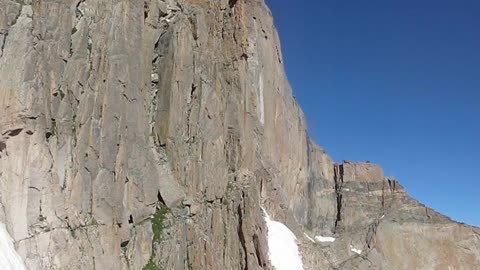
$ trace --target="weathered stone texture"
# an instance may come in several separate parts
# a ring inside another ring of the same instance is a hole
[[[0,0],[0,221],[5,223],[29,269],[140,269],[153,264],[165,269],[270,269],[266,239],[266,230],[260,206],[264,206],[275,220],[282,221],[297,234],[306,269],[431,269],[479,269],[480,242],[478,229],[456,223],[411,199],[394,179],[384,177],[381,167],[368,163],[334,163],[326,153],[309,139],[303,114],[294,98],[284,72],[279,41],[270,12],[262,0],[64,0]],[[303,234],[312,235],[334,235],[338,240],[331,244],[310,243]],[[365,251],[360,256],[351,252],[350,244]]]

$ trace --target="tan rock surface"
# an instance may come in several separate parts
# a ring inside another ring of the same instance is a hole
[[[264,206],[273,218],[284,223],[296,233],[303,255],[305,269],[450,269],[479,269],[480,245],[478,229],[455,223],[411,199],[393,179],[385,178],[380,167],[367,163],[335,164],[323,150],[309,139],[303,114],[294,98],[283,69],[280,45],[270,12],[262,0],[149,0],[139,1],[119,0],[0,0],[0,218],[14,239],[16,247],[29,269],[139,269],[155,265],[163,269],[270,269],[265,225],[260,206]],[[313,243],[303,237],[304,233],[311,235],[334,235],[338,240],[331,244]],[[362,249],[362,255],[353,254],[350,245]]]

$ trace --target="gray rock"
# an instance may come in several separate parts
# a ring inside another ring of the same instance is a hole
[[[116,2],[86,0],[55,1],[24,1],[0,0],[0,135],[0,218],[15,241],[16,249],[30,269],[143,269],[148,263],[166,269],[271,269],[261,205],[277,220],[283,222],[297,235],[306,269],[477,269],[480,264],[480,233],[478,229],[454,222],[410,198],[395,180],[384,177],[381,168],[373,164],[345,162],[338,165],[318,146],[309,139],[303,114],[294,98],[284,72],[279,41],[270,12],[263,1],[191,0],[155,0]],[[338,239],[331,244],[313,243],[304,237],[305,231],[309,235],[333,235]],[[352,252],[350,246],[361,249],[361,256]]]

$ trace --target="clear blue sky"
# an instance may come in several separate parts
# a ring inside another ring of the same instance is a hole
[[[311,136],[338,162],[344,160],[369,161],[382,165],[386,174],[395,176],[412,196],[429,206],[459,221],[480,226],[480,1],[476,0],[370,0],[366,1],[350,0],[266,0],[272,10],[281,38],[287,73],[297,98],[306,114]]]

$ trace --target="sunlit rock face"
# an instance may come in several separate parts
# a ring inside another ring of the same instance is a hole
[[[348,162],[336,165],[323,150],[309,139],[303,114],[294,98],[284,72],[280,45],[270,12],[262,0],[147,0],[143,1],[79,0],[0,0],[0,221],[5,224],[2,246],[9,247],[1,255],[15,268],[23,263],[29,270],[72,269],[139,269],[282,269],[270,259],[269,232],[261,207],[293,237],[304,269],[477,269],[480,264],[480,230],[456,223],[413,200],[393,178],[384,176],[381,168],[373,164]]]

